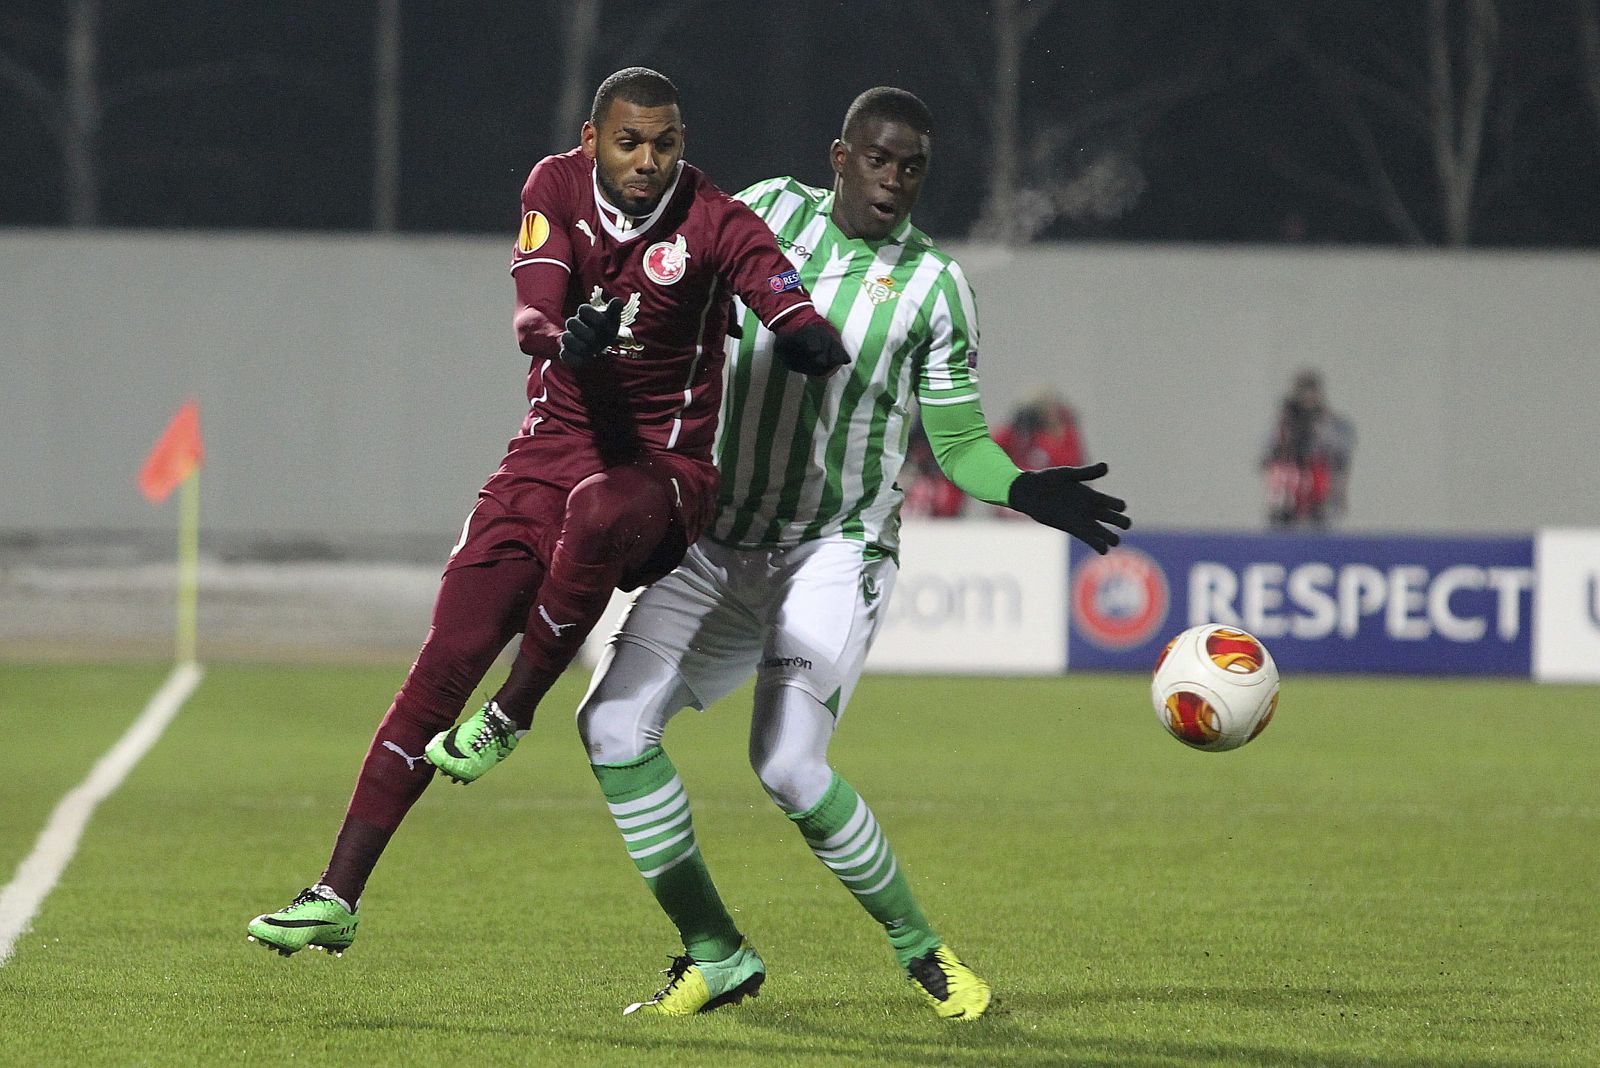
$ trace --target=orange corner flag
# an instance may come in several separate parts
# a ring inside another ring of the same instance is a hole
[[[203,449],[200,431],[198,402],[190,401],[183,405],[163,432],[145,461],[138,478],[139,488],[152,503],[161,503],[186,479],[200,467],[203,461]]]

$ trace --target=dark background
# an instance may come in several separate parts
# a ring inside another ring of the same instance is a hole
[[[610,70],[640,62],[673,77],[683,96],[689,158],[728,190],[777,173],[827,185],[826,149],[852,96],[872,84],[896,84],[922,95],[936,115],[934,168],[915,220],[935,237],[996,236],[983,222],[998,146],[996,58],[1006,8],[1036,21],[1022,47],[1015,140],[1021,162],[1016,186],[1034,222],[1002,238],[1594,247],[1600,243],[1600,61],[1585,34],[1600,0],[1327,0],[1321,3],[1094,0],[1002,4],[889,2],[652,4],[605,2],[581,77],[589,92]],[[0,225],[364,230],[373,227],[375,3],[10,0],[0,17]],[[522,181],[537,158],[577,142],[551,133],[561,84],[576,54],[572,3],[402,3],[398,229],[416,232],[513,232]],[[74,10],[87,3],[96,15],[98,121],[71,133],[65,41]],[[63,145],[73,135],[93,146],[96,206],[73,220]],[[1465,147],[1477,136],[1482,149],[1455,168],[1468,188],[1460,226],[1451,229],[1439,146]],[[1464,106],[1474,63],[1489,74],[1482,111]],[[1430,76],[1430,43],[1449,56],[1448,77]],[[1443,87],[1456,110],[1438,108]]]

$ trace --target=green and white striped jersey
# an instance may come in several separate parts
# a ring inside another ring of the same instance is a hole
[[[737,195],[769,225],[820,311],[840,330],[853,364],[831,378],[819,380],[788,372],[772,355],[773,334],[741,303],[734,309],[744,337],[728,341],[727,382],[715,451],[723,481],[711,538],[736,547],[785,546],[835,534],[896,551],[902,493],[895,481],[904,460],[909,432],[908,407],[914,395],[922,405],[953,405],[977,400],[978,324],[973,294],[959,266],[907,220],[888,238],[875,242],[847,238],[830,219],[834,193],[784,177],[760,182]]]

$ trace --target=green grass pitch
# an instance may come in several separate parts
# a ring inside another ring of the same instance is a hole
[[[835,764],[873,805],[934,924],[997,988],[997,1008],[974,1025],[937,1022],[900,976],[880,934],[765,798],[745,762],[748,693],[674,723],[666,740],[695,800],[698,837],[726,898],[770,967],[760,999],[690,1020],[622,1018],[620,1008],[651,993],[677,942],[625,857],[570,722],[584,679],[569,674],[514,758],[467,789],[437,782],[414,811],[368,888],[359,940],[342,960],[306,953],[285,961],[243,939],[248,917],[281,905],[320,871],[368,738],[404,669],[216,666],[156,747],[92,819],[77,856],[0,976],[0,1064],[1209,1065],[1592,1065],[1600,1062],[1600,774],[1600,688],[1473,681],[1289,678],[1273,726],[1245,750],[1217,755],[1187,751],[1158,728],[1142,677],[1082,676],[1040,680],[868,678],[834,743]],[[8,881],[54,805],[133,719],[166,674],[162,668],[0,664],[0,881]]]

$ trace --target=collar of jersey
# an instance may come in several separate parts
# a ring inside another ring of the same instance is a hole
[[[672,180],[662,195],[655,210],[648,217],[638,218],[619,211],[604,200],[598,184],[598,167],[592,168],[591,181],[594,198],[601,223],[605,231],[618,242],[627,242],[648,231],[662,216],[674,194],[682,174],[683,164],[681,159],[676,165]]]
[[[875,250],[889,244],[901,244],[907,241],[913,228],[909,214],[896,229],[884,238],[874,241],[861,238],[847,238],[831,218],[831,211],[835,198],[835,192],[828,189],[816,208],[816,213],[827,216],[827,224],[838,230],[841,242],[854,242]]]

